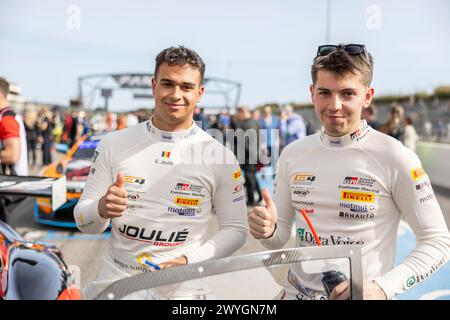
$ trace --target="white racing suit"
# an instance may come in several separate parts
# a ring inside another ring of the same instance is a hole
[[[290,238],[294,222],[297,246],[315,246],[316,242],[300,210],[304,208],[323,245],[362,244],[363,273],[365,280],[375,280],[384,291],[389,299],[424,280],[445,263],[449,256],[450,238],[448,230],[428,177],[415,153],[405,147],[398,141],[369,127],[363,120],[357,130],[342,137],[330,137],[322,132],[297,141],[287,146],[280,156],[275,183],[274,202],[278,211],[278,221],[274,235],[268,239],[262,240],[262,244],[269,249],[281,248]],[[284,298],[321,299],[325,297],[320,272],[316,275],[307,274],[299,264],[291,267],[285,286]],[[416,236],[416,247],[402,263],[394,267],[398,226],[401,216],[405,219]]]
[[[245,243],[248,231],[245,199],[241,172],[234,154],[194,124],[187,130],[176,132],[165,132],[155,128],[151,120],[126,129],[111,133],[103,137],[94,155],[90,174],[81,197],[74,211],[75,219],[80,230],[89,233],[102,233],[112,223],[111,236],[103,266],[97,279],[84,290],[84,298],[92,298],[113,281],[141,272],[151,272],[156,269],[153,265],[185,255],[190,263],[230,256]],[[114,183],[119,172],[125,175],[124,187],[128,194],[128,206],[122,217],[109,220],[100,217],[98,211],[98,201],[107,191],[108,187]],[[173,285],[157,292],[151,291],[141,292],[130,298],[147,298],[194,299],[207,297],[211,292],[199,281],[189,281],[188,283]],[[220,227],[210,238],[206,238],[206,231],[213,213],[217,215]]]

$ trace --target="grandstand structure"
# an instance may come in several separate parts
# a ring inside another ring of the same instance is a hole
[[[86,109],[91,110],[102,104],[107,111],[109,98],[114,98],[115,94],[120,91],[127,91],[128,96],[133,100],[139,99],[148,101],[153,99],[151,92],[151,81],[155,74],[130,72],[128,73],[110,73],[85,75],[78,78],[78,105]],[[205,95],[198,107],[208,109],[230,110],[236,108],[239,103],[241,92],[241,83],[232,80],[212,77],[205,77],[204,81],[205,89]],[[152,108],[152,103],[148,105]]]

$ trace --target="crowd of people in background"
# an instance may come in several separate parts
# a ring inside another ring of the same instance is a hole
[[[139,123],[143,118],[139,119],[137,112],[121,113],[117,114],[112,112],[103,112],[92,114],[82,110],[66,110],[56,109],[50,110],[47,106],[36,110],[27,111],[23,113],[23,121],[26,133],[26,140],[28,152],[28,163],[30,168],[35,169],[39,163],[46,166],[52,162],[52,149],[55,143],[64,143],[70,148],[75,144],[80,137],[88,133],[100,131],[110,131],[119,130]],[[42,158],[39,162],[37,149],[41,150]]]
[[[391,106],[389,119],[384,123],[379,123],[376,118],[376,107],[372,105],[362,111],[362,116],[371,127],[396,139],[402,142],[405,146],[414,151],[416,151],[416,145],[419,139],[419,137],[414,126],[411,116],[405,116],[404,108],[399,104],[394,104]]]
[[[257,205],[262,201],[261,189],[256,175],[264,169],[270,169],[268,175],[274,175],[277,158],[283,148],[294,141],[315,133],[309,120],[304,117],[289,104],[275,111],[272,106],[267,105],[262,108],[251,110],[245,107],[240,107],[231,112],[224,110],[214,113],[205,113],[205,109],[197,108],[194,114],[194,121],[204,130],[218,130],[225,138],[222,142],[230,148],[230,143],[227,139],[227,130],[236,130],[241,129],[245,132],[250,129],[254,129],[261,134],[258,140],[257,154],[251,156],[258,158],[257,163],[249,163],[248,159],[253,149],[246,145],[245,150],[246,154],[241,166],[244,174],[247,193],[247,200],[249,205]],[[119,130],[132,126],[149,119],[152,112],[127,112],[123,113],[107,112],[95,112],[91,113],[84,110],[76,109],[42,108],[36,111],[28,111],[22,114],[24,126],[26,131],[26,141],[28,152],[28,164],[31,169],[38,167],[37,150],[41,150],[42,159],[40,163],[44,166],[52,162],[52,150],[54,143],[65,143],[68,147],[72,147],[80,137],[88,133]],[[411,116],[405,116],[404,108],[398,104],[392,104],[389,118],[386,122],[380,123],[377,118],[377,109],[374,104],[363,110],[362,116],[370,126],[401,141],[409,148],[415,151],[419,138]],[[269,164],[262,164],[259,160],[262,156],[271,160]],[[263,180],[266,175],[262,174]]]
[[[314,133],[321,128],[314,130],[310,119],[301,115],[302,111],[294,110],[293,105],[286,105],[280,108],[267,105],[263,107],[251,110],[245,107],[240,107],[235,110],[222,110],[215,112],[198,108],[194,111],[194,120],[204,131],[219,132],[224,138],[221,142],[226,146],[233,149],[233,145],[228,137],[227,131],[241,129],[245,132],[250,129],[258,131],[257,149],[250,148],[248,142],[245,146],[245,158],[240,165],[244,173],[247,192],[247,200],[249,205],[256,205],[262,201],[261,189],[258,182],[257,175],[266,169],[268,175],[274,175],[277,158],[283,148],[294,141]],[[149,119],[152,111],[136,111],[119,113],[102,111],[90,112],[77,108],[70,109],[42,107],[36,110],[27,110],[21,114],[26,135],[26,150],[29,168],[35,172],[36,167],[49,165],[52,161],[52,149],[55,143],[65,143],[70,149],[80,137],[88,133],[119,130],[132,126]],[[391,105],[388,121],[382,122],[378,121],[378,108],[373,104],[362,110],[362,117],[373,128],[395,138],[415,152],[419,136],[414,125],[413,117],[405,114],[404,107],[397,103]],[[426,121],[423,130],[425,136],[431,136],[435,130],[439,139],[445,136],[445,130],[448,129],[450,136],[450,128],[446,128],[444,124],[439,122],[433,131],[430,121]],[[257,158],[257,162],[253,163],[248,162],[249,157]],[[261,163],[260,158],[270,159],[269,163]],[[43,158],[39,162],[38,154]],[[237,154],[236,147],[233,151]],[[266,175],[262,174],[263,180]]]
[[[257,109],[251,110],[243,106],[230,112],[223,110],[216,113],[205,113],[204,109],[197,108],[194,115],[194,120],[204,131],[217,130],[226,138],[222,141],[226,147],[230,147],[230,141],[227,141],[228,131],[241,129],[245,132],[249,129],[253,129],[261,135],[258,139],[258,148],[250,148],[248,141],[245,150],[245,161],[242,162],[241,166],[246,179],[247,197],[249,205],[255,205],[261,202],[262,198],[261,191],[256,174],[266,167],[270,168],[270,175],[274,175],[274,169],[277,158],[282,149],[290,143],[312,133],[308,123],[301,115],[295,112],[292,106],[288,105],[277,112],[273,111],[271,106],[265,106],[261,111]],[[22,114],[26,135],[26,140],[29,168],[35,172],[38,167],[49,165],[52,161],[52,150],[55,144],[66,144],[69,148],[73,146],[81,136],[89,133],[120,130],[150,119],[151,112],[128,112],[124,113],[106,112],[89,112],[79,109],[67,109],[43,107],[37,110],[28,110]],[[249,153],[255,151],[252,157],[257,159],[257,163],[248,163]],[[260,160],[262,156],[272,160],[267,164],[262,164]],[[39,155],[43,158],[38,159]]]
[[[235,114],[231,116],[230,112],[224,111],[217,114],[204,115],[204,110],[197,108],[194,114],[194,119],[201,128],[208,132],[208,129],[218,130],[225,139],[221,141],[228,147],[233,150],[238,159],[240,159],[237,146],[237,141],[230,141],[226,130],[231,130],[233,139],[237,139],[234,133],[238,130],[245,132],[252,130],[257,133],[257,140],[253,141],[259,148],[253,148],[249,140],[245,140],[243,148],[244,150],[244,156],[240,163],[245,179],[245,186],[247,194],[247,204],[251,206],[260,204],[262,200],[261,188],[257,178],[257,173],[267,169],[268,174],[261,174],[261,179],[268,175],[273,177],[275,173],[275,164],[282,149],[292,142],[305,136],[312,133],[310,126],[300,114],[296,113],[291,105],[287,105],[275,114],[272,107],[268,105],[261,110],[257,109],[251,110],[246,107],[240,107],[235,110]],[[261,161],[261,158],[268,159],[268,161]],[[257,159],[253,162],[251,159]]]

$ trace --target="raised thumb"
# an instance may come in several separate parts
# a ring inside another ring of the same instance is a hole
[[[266,188],[265,187],[262,191],[263,200],[267,209],[273,207],[273,203],[271,198],[269,190]]]
[[[123,185],[124,181],[124,177],[123,173],[120,173],[120,171],[117,175],[117,179],[115,183],[116,186],[121,188]]]

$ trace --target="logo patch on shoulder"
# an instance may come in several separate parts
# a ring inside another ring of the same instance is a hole
[[[411,169],[410,173],[411,177],[414,181],[416,181],[420,179],[426,175],[426,173],[422,167],[419,168]]]

